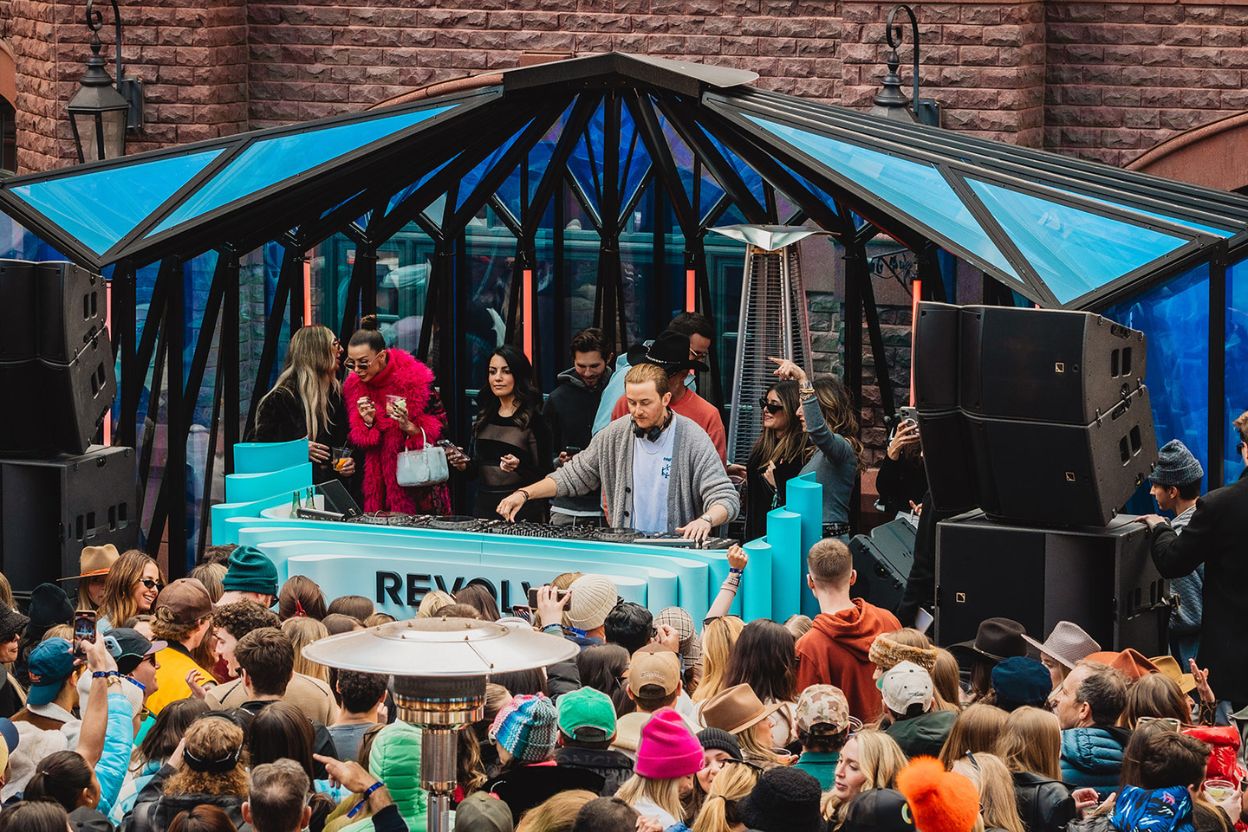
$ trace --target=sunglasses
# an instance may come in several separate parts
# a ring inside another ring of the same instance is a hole
[[[141,579],[137,582],[148,589],[154,589],[159,590],[163,589],[164,585],[163,583],[157,580],[149,579]]]
[[[783,412],[785,408],[782,404],[774,403],[768,400],[766,396],[759,399],[759,406],[771,414],[775,415]]]
[[[357,361],[347,359],[343,364],[344,368],[348,370],[358,370],[362,371],[367,370],[371,364],[371,360]]]
[[[1137,728],[1141,728],[1149,724],[1155,725],[1166,731],[1177,733],[1181,730],[1182,724],[1179,719],[1171,717],[1160,717],[1142,716],[1137,719]]]

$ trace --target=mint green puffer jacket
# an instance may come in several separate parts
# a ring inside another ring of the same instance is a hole
[[[410,832],[426,832],[427,806],[427,794],[420,785],[422,729],[400,721],[387,726],[378,733],[370,752],[369,771],[385,783],[399,812],[407,824]],[[373,832],[374,826],[370,816],[340,827],[335,823],[327,823],[326,830],[333,826],[344,832]],[[354,806],[359,796],[350,796],[331,816],[331,821],[341,817],[340,810]]]

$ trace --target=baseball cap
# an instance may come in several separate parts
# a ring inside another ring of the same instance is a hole
[[[878,683],[883,701],[890,711],[903,715],[912,705],[919,704],[926,706],[930,703],[933,693],[933,685],[930,675],[922,668],[913,662],[902,661],[883,674]]]
[[[166,641],[151,641],[136,630],[128,628],[114,628],[104,637],[110,653],[116,661],[120,674],[129,675],[147,657],[164,649],[168,646]]]
[[[797,730],[801,733],[816,736],[824,736],[838,734],[848,729],[850,724],[847,699],[840,689],[831,685],[813,685],[803,690],[796,704],[795,718]]]
[[[599,742],[611,739],[616,734],[616,717],[614,705],[610,697],[594,688],[584,687],[562,695],[557,702],[558,727],[564,735],[575,740],[591,742]]]
[[[874,789],[863,792],[849,804],[841,832],[915,832],[916,828],[906,798],[898,791],[891,789]]]
[[[680,660],[678,655],[655,645],[647,645],[634,653],[630,662],[628,682],[628,689],[635,695],[653,697],[668,696],[675,692],[680,683]]]
[[[207,590],[199,580],[192,578],[182,578],[171,582],[161,591],[156,600],[154,610],[159,618],[162,610],[167,610],[166,615],[171,617],[173,623],[184,625],[193,625],[213,613],[213,608],[211,598]]]
[[[31,651],[28,661],[31,686],[28,696],[28,704],[39,706],[48,704],[55,698],[71,675],[77,663],[70,642],[63,638],[51,638],[40,643]]]

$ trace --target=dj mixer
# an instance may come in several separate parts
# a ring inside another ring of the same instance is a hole
[[[740,542],[731,538],[709,537],[702,541],[693,541],[674,534],[647,534],[631,528],[594,526],[586,524],[561,526],[530,521],[489,520],[460,515],[443,516],[402,514],[387,512],[372,512],[345,521],[362,525],[433,529],[444,531],[463,531],[530,538],[553,539],[690,548],[725,550]]]

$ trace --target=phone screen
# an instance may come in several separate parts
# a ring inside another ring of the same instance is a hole
[[[75,614],[74,625],[74,637],[75,641],[86,640],[92,642],[96,641],[96,612],[91,612],[81,611]]]
[[[528,604],[530,608],[536,610],[538,606],[538,592],[541,587],[535,587],[528,590]],[[561,600],[568,594],[569,590],[556,590],[556,599]]]

